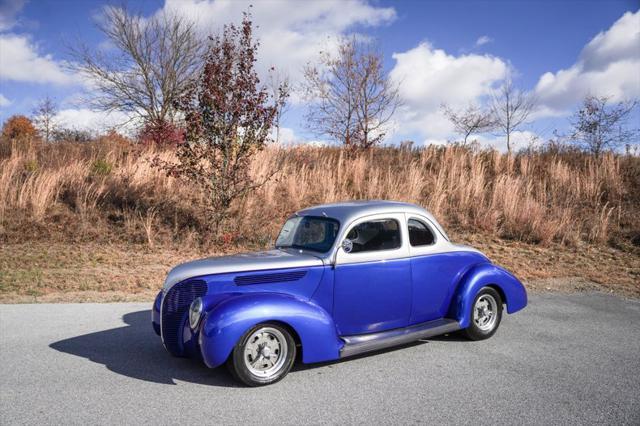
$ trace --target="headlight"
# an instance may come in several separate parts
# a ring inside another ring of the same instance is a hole
[[[196,298],[191,304],[189,310],[189,321],[191,329],[196,329],[200,320],[203,308],[202,298]]]

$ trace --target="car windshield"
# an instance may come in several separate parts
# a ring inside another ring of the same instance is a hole
[[[334,219],[324,217],[302,216],[289,218],[284,225],[276,241],[276,248],[295,248],[325,253],[331,249],[338,233],[339,227],[339,222]]]

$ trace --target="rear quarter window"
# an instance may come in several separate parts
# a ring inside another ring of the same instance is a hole
[[[421,221],[414,219],[409,219],[408,224],[409,238],[411,246],[415,247],[431,245],[435,243],[435,237],[429,226]]]

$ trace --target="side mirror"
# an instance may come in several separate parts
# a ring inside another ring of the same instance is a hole
[[[346,239],[342,241],[341,246],[345,253],[349,253],[352,251],[353,247],[353,243],[350,239]]]

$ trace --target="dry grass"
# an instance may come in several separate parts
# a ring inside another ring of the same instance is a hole
[[[103,140],[94,143],[49,145],[0,143],[0,240],[2,255],[0,274],[0,294],[31,298],[59,294],[112,294],[115,299],[133,294],[151,294],[169,265],[203,254],[235,251],[266,247],[290,212],[310,205],[352,199],[393,199],[417,203],[429,209],[458,240],[471,242],[524,278],[537,279],[577,275],[610,287],[615,283],[625,293],[638,294],[640,248],[640,158],[607,154],[599,160],[577,152],[533,152],[509,157],[494,151],[476,152],[457,147],[431,147],[419,150],[382,148],[354,154],[335,148],[300,147],[284,149],[272,147],[258,154],[252,165],[252,175],[258,178],[269,174],[284,155],[285,161],[276,177],[234,205],[231,218],[219,235],[211,235],[201,208],[207,196],[185,182],[176,181],[151,165],[152,158],[173,159],[173,152],[136,148],[118,141]],[[59,258],[57,253],[69,253],[69,262]],[[57,258],[58,263],[33,257]],[[29,260],[23,262],[14,252]],[[31,266],[43,261],[43,267]]]
[[[226,231],[236,239],[260,240],[273,235],[283,218],[294,210],[314,204],[353,199],[392,199],[412,202],[425,206],[446,225],[457,229],[494,234],[504,238],[535,243],[559,242],[574,245],[580,242],[606,243],[614,237],[633,237],[639,230],[637,185],[640,162],[638,158],[606,155],[599,160],[584,154],[533,153],[508,157],[493,151],[477,152],[455,147],[431,147],[421,150],[378,149],[356,154],[333,148],[298,147],[285,150],[270,148],[258,154],[252,166],[252,174],[257,178],[270,174],[283,154],[286,160],[276,178],[233,206],[235,219],[227,223]],[[24,238],[21,227],[49,226],[72,215],[79,229],[63,229],[68,237],[93,240],[99,233],[109,242],[115,236],[127,242],[181,241],[191,234],[203,234],[207,228],[200,206],[207,201],[198,189],[168,177],[150,164],[154,156],[170,161],[174,155],[170,151],[137,150],[104,142],[79,148],[72,144],[11,150],[9,155],[0,161],[0,219],[4,240]]]
[[[102,244],[88,243],[78,244],[32,242],[0,246],[0,303],[111,301],[151,301],[160,288],[165,275],[171,267],[180,262],[201,257],[227,253],[219,250],[186,250],[176,247],[158,247],[151,249],[145,244]],[[470,243],[484,251],[492,260],[515,272],[531,291],[562,291],[593,290],[612,291],[629,296],[640,297],[640,257],[617,249],[592,246],[574,249],[554,243],[548,246],[536,246],[516,241],[507,241],[478,234],[453,236],[456,240]]]

